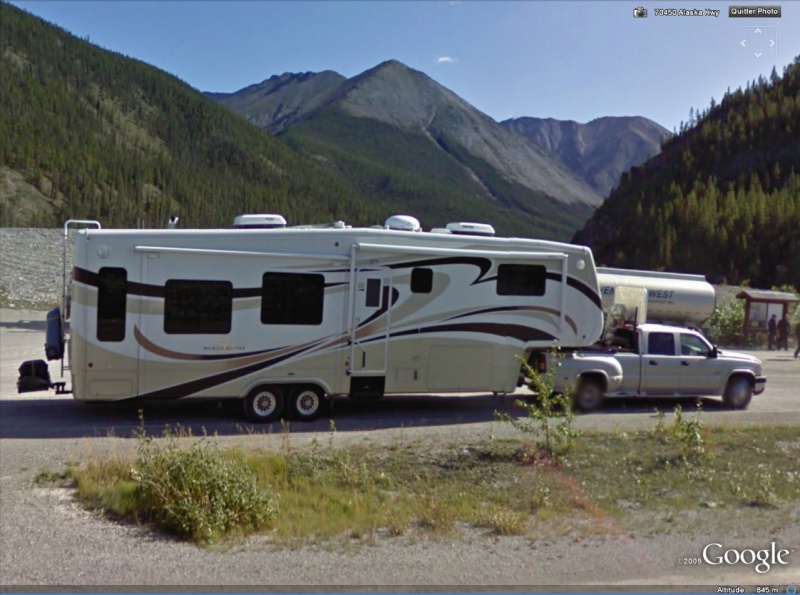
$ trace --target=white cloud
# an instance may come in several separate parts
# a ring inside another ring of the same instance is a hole
[[[454,63],[458,61],[458,59],[448,56],[437,56],[436,61],[437,64],[450,64]]]

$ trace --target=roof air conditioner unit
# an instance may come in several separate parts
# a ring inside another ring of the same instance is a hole
[[[491,237],[495,235],[495,230],[491,225],[482,223],[456,222],[448,223],[446,227],[451,233],[459,235],[473,235],[478,236]]]
[[[284,217],[280,215],[270,214],[246,214],[235,217],[234,222],[234,228],[241,229],[266,229],[285,228],[287,223]]]
[[[387,229],[405,231],[420,232],[421,230],[420,222],[415,217],[404,215],[396,215],[388,218],[385,223],[385,228]]]

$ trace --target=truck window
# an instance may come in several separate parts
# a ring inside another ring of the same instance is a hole
[[[168,334],[228,334],[231,328],[233,288],[231,282],[184,280],[168,280],[165,285],[164,318],[164,331]]]
[[[127,272],[125,268],[104,267],[99,270],[98,279],[97,328],[97,340],[107,342],[119,342],[125,339],[126,314],[127,276]]]
[[[695,335],[680,333],[681,355],[686,356],[697,356],[708,357],[710,350],[709,346],[701,339]]]
[[[275,273],[264,273],[262,280],[261,322],[265,324],[280,325],[321,325],[323,318],[323,310],[325,279],[323,274]]]
[[[545,293],[546,271],[546,267],[542,265],[501,264],[498,268],[497,283],[497,294],[502,295],[525,296],[543,296]]]
[[[654,332],[649,334],[648,339],[648,355],[663,355],[672,356],[676,355],[675,350],[675,346],[674,335],[671,333],[662,333]]]

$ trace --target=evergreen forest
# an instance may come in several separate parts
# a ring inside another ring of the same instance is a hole
[[[676,134],[666,140],[659,155],[624,175],[621,183],[572,241],[591,245],[597,262],[613,266],[705,274],[712,282],[745,283],[765,288],[789,283],[800,289],[800,58],[796,58],[780,75],[774,70],[769,78],[761,77],[742,90],[728,91],[719,104],[713,101],[709,107],[695,114],[694,109]]]

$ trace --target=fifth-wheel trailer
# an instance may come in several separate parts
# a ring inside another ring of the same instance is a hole
[[[395,216],[382,228],[353,228],[340,223],[325,228],[217,229],[81,229],[74,234],[72,281],[66,281],[61,317],[71,316],[68,350],[73,396],[78,400],[97,401],[240,398],[250,421],[269,422],[283,416],[303,420],[316,419],[331,396],[375,398],[394,393],[511,392],[516,388],[520,367],[516,356],[550,348],[554,342],[566,347],[591,346],[600,336],[604,322],[595,264],[589,248],[541,240],[491,237],[485,226],[450,225],[438,233],[422,232],[413,217]]]

